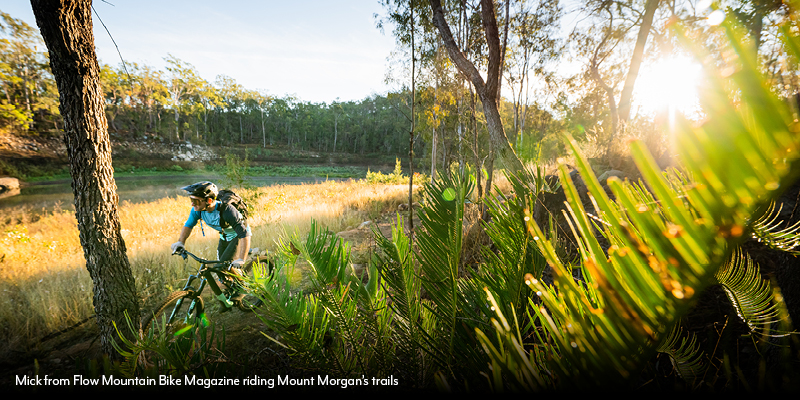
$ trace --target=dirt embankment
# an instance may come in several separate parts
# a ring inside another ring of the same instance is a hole
[[[34,176],[54,174],[64,171],[68,164],[67,151],[66,146],[61,136],[36,136],[0,135],[0,176],[6,175],[17,176]],[[119,162],[126,164],[158,161],[171,163],[200,162],[214,161],[219,159],[218,151],[207,146],[194,144],[190,142],[169,143],[157,137],[143,136],[134,140],[122,138],[112,134],[111,138],[112,148],[112,153],[115,165]]]
[[[179,167],[183,169],[199,169],[206,163],[225,163],[226,154],[235,154],[243,159],[246,155],[252,165],[266,164],[271,165],[317,165],[340,166],[368,166],[375,170],[391,171],[395,163],[395,155],[332,153],[318,152],[269,146],[265,148],[255,144],[231,146],[210,146],[194,143],[190,140],[173,142],[154,135],[145,135],[133,137],[111,133],[112,155],[115,168],[159,168],[163,169]],[[0,176],[31,177],[52,175],[68,173],[68,162],[66,146],[61,136],[14,135],[0,134]]]

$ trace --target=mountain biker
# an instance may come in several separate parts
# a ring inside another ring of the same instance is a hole
[[[246,221],[235,207],[216,200],[219,190],[213,182],[203,181],[181,188],[188,193],[191,200],[192,208],[188,218],[181,230],[177,241],[171,245],[172,254],[184,247],[185,241],[190,235],[195,225],[200,222],[202,231],[203,222],[211,228],[219,232],[220,236],[217,249],[217,259],[221,261],[232,261],[232,272],[241,275],[241,270],[250,247],[251,231]]]

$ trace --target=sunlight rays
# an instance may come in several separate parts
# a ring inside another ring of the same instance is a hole
[[[690,119],[696,119],[700,117],[700,107],[698,99],[698,86],[701,82],[702,67],[689,57],[677,56],[671,56],[659,60],[644,67],[637,81],[634,96],[635,109],[637,114],[650,115],[668,115],[671,122],[676,112],[680,112]]]

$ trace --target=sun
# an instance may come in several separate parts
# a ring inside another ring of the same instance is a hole
[[[676,112],[680,112],[691,119],[699,115],[700,109],[698,98],[698,88],[701,78],[701,66],[691,58],[676,56],[674,57],[660,59],[653,63],[643,67],[634,90],[633,106],[634,113],[641,115],[652,115],[666,111],[671,117]]]

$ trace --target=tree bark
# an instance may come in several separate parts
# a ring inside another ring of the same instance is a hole
[[[60,95],[60,111],[64,121],[65,139],[69,159],[77,222],[87,268],[94,283],[93,300],[103,351],[113,358],[120,358],[111,343],[116,335],[114,322],[120,331],[133,337],[125,322],[125,314],[129,316],[134,326],[139,327],[139,303],[124,241],[121,235],[117,207],[118,200],[111,159],[111,149],[95,51],[92,26],[91,1],[54,1],[32,0],[31,4],[39,27],[50,55],[50,64]]]
[[[504,131],[498,108],[500,78],[501,54],[499,32],[492,0],[481,0],[481,12],[484,28],[484,33],[489,51],[487,77],[485,82],[473,63],[466,58],[457,45],[444,15],[440,0],[429,0],[433,13],[433,20],[448,51],[449,56],[460,72],[472,82],[482,103],[488,131],[496,154],[502,159],[505,167],[513,174],[524,170],[522,163],[511,147]]]

